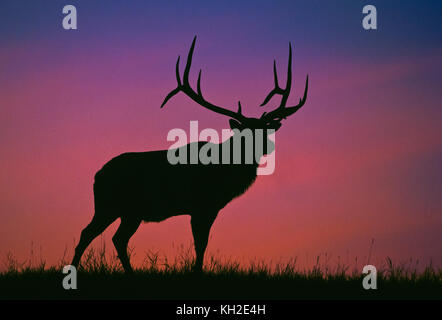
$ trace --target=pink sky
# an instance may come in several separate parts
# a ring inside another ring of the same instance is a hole
[[[322,55],[314,44],[297,41],[294,52],[294,90],[289,102],[296,103],[301,95],[306,73],[310,76],[310,91],[305,107],[285,122],[276,135],[276,169],[273,175],[260,177],[244,195],[233,201],[221,212],[212,229],[208,251],[239,259],[286,259],[297,256],[300,263],[308,263],[310,258],[326,252],[335,256],[365,259],[374,237],[373,260],[378,262],[388,256],[402,262],[410,258],[442,265],[441,129],[440,90],[435,80],[441,67],[440,50],[427,50],[418,55],[412,53],[393,58],[367,59],[361,55]],[[228,119],[202,109],[183,96],[175,97],[164,110],[159,108],[164,95],[175,86],[174,67],[176,56],[187,52],[191,38],[177,35],[176,41],[158,46],[130,41],[123,46],[118,38],[115,43],[106,38],[97,43],[86,37],[86,45],[69,52],[58,42],[41,39],[8,43],[0,47],[0,149],[0,257],[11,251],[21,260],[28,259],[32,244],[42,248],[42,255],[50,263],[58,262],[67,246],[69,260],[73,252],[74,243],[93,215],[92,177],[106,161],[123,152],[155,150],[168,147],[167,132],[174,128],[189,129],[189,120],[199,120],[199,128],[228,128]],[[264,110],[257,107],[272,86],[272,59],[276,57],[282,83],[285,76],[288,40],[255,52],[253,58],[238,50],[242,39],[222,45],[223,38],[213,40],[203,36],[197,42],[192,79],[196,81],[196,70],[203,68],[203,91],[210,101],[232,108],[241,98],[244,114],[257,115]],[[142,225],[129,244],[135,247],[135,262],[139,263],[148,249],[175,253],[173,246],[192,243],[189,218],[184,216],[162,222]],[[118,221],[103,234],[109,249]]]

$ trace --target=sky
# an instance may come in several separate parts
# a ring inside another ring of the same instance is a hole
[[[274,174],[260,177],[246,193],[233,201],[221,211],[211,230],[208,252],[243,261],[258,259],[277,261],[297,257],[300,264],[308,265],[316,256],[324,254],[350,262],[357,257],[380,265],[387,256],[399,262],[411,259],[442,266],[442,114],[441,110],[442,30],[440,1],[185,1],[19,1],[3,0],[0,8],[0,258],[11,252],[20,260],[29,259],[31,251],[52,263],[57,263],[65,254],[70,260],[81,231],[93,217],[93,177],[106,161],[123,152],[167,149],[171,143],[166,140],[168,131],[177,127],[188,131],[190,120],[198,120],[200,128],[228,129],[228,119],[200,107],[181,94],[169,102],[166,108],[158,108],[166,94],[176,86],[174,70],[177,56],[187,55],[193,36],[198,35],[190,81],[196,85],[197,70],[202,69],[202,89],[206,98],[216,104],[235,110],[237,101],[241,99],[244,115],[259,116],[263,110],[259,105],[273,86],[272,61],[276,58],[281,82],[285,79],[289,41],[293,46],[293,66],[294,84],[289,103],[296,104],[302,94],[305,76],[309,74],[310,86],[306,106],[285,122],[276,135],[276,168]],[[173,255],[181,244],[188,246],[192,241],[188,216],[179,216],[160,223],[143,224],[130,242],[135,254],[132,261],[139,265],[148,249]],[[367,4],[376,5],[378,29],[367,31],[362,28],[362,7]],[[62,29],[63,5],[76,5],[78,17],[78,30]],[[108,244],[117,227],[117,221],[93,245]],[[265,110],[275,107],[276,99]]]

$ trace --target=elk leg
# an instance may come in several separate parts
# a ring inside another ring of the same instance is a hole
[[[128,243],[133,234],[135,233],[139,226],[141,222],[140,220],[133,218],[121,218],[121,223],[118,229],[112,239],[113,242],[118,254],[118,256],[126,273],[131,273],[132,269],[127,253],[127,249]]]
[[[71,265],[78,267],[82,256],[85,250],[93,240],[107,228],[116,218],[109,218],[101,216],[97,216],[97,214],[95,214],[91,222],[85,227],[81,233],[80,240],[75,250],[75,254]]]
[[[191,221],[192,233],[193,233],[196,258],[194,268],[196,272],[202,271],[204,256],[208,241],[210,229],[215,219],[216,214],[213,216],[192,216]]]

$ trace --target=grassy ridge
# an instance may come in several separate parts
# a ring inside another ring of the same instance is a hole
[[[5,269],[0,275],[0,299],[442,299],[442,269],[430,265],[420,272],[411,264],[394,264],[388,257],[382,270],[378,270],[377,290],[364,290],[362,286],[363,275],[360,270],[350,270],[348,265],[338,263],[332,267],[321,262],[319,257],[311,269],[297,269],[296,260],[273,265],[262,262],[253,262],[246,266],[241,266],[238,262],[227,260],[221,261],[213,256],[207,259],[204,273],[194,274],[191,269],[193,258],[191,249],[183,250],[172,263],[152,252],[148,253],[142,265],[131,275],[124,274],[115,255],[107,257],[105,247],[100,250],[90,249],[85,255],[77,276],[78,290],[64,290],[62,286],[63,275],[62,268],[68,262],[62,261],[56,266],[47,267],[44,261],[37,263],[19,263],[9,254],[4,263]]]

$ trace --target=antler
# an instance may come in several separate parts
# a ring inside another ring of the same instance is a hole
[[[193,90],[189,83],[189,74],[196,40],[196,36],[195,36],[188,54],[187,61],[184,72],[183,77],[182,83],[181,81],[179,69],[180,55],[178,58],[176,65],[176,71],[177,87],[168,94],[161,105],[161,108],[175,95],[180,92],[184,93],[194,101],[205,108],[220,114],[222,114],[242,122],[246,120],[246,117],[243,116],[241,112],[241,104],[242,103],[238,102],[238,112],[234,112],[230,110],[217,106],[205,100],[202,94],[200,82],[201,82],[201,69],[199,72],[197,83],[197,93]]]
[[[289,54],[286,86],[283,90],[279,85],[276,67],[276,60],[274,60],[273,69],[275,86],[266,97],[263,102],[260,106],[266,105],[272,98],[276,93],[282,96],[280,104],[276,109],[268,113],[264,112],[260,118],[260,119],[266,123],[271,123],[278,122],[282,120],[293,114],[298,110],[305,104],[307,96],[308,88],[308,74],[306,80],[306,84],[303,97],[300,100],[298,105],[290,107],[286,107],[287,100],[289,96],[291,87],[292,75],[291,71],[292,59],[292,54],[291,43],[289,43]]]
[[[264,106],[277,94],[282,96],[280,104],[276,109],[268,113],[264,112],[260,118],[253,118],[245,117],[242,113],[241,103],[238,100],[238,111],[236,112],[217,106],[204,99],[201,89],[201,69],[199,72],[197,83],[197,92],[189,85],[189,76],[196,39],[195,35],[187,59],[182,82],[181,79],[179,69],[180,56],[178,56],[176,67],[176,71],[177,87],[168,94],[161,105],[161,108],[174,96],[180,92],[184,93],[194,101],[205,108],[215,112],[229,117],[235,119],[241,123],[247,123],[253,126],[271,126],[279,128],[281,120],[293,114],[305,104],[308,90],[308,75],[307,75],[305,88],[303,97],[299,101],[298,105],[290,107],[286,107],[291,88],[292,76],[291,70],[292,64],[292,54],[291,43],[289,43],[289,55],[286,85],[284,89],[279,86],[275,60],[274,59],[273,69],[275,86],[266,97],[261,105]]]

